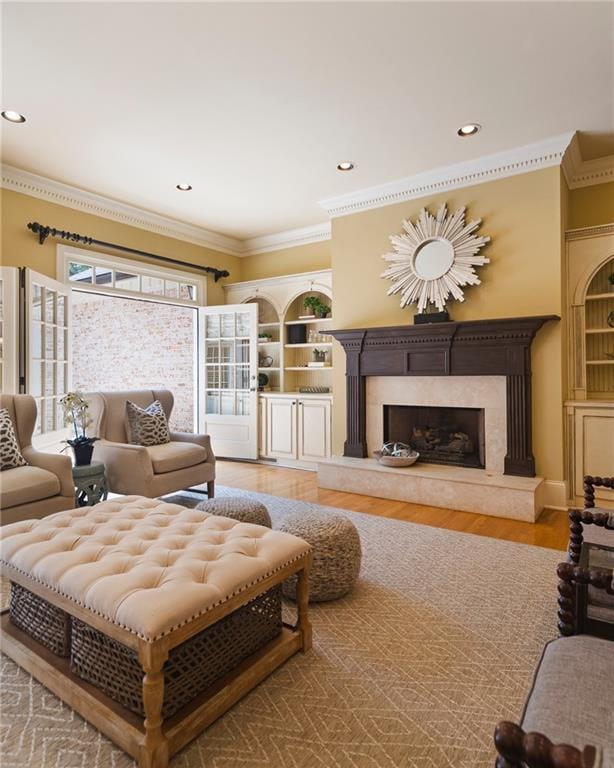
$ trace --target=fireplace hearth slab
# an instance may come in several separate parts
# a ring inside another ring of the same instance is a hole
[[[393,468],[382,466],[376,460],[346,457],[334,457],[318,463],[318,483],[319,487],[383,498],[476,513],[534,523],[543,509],[544,480],[540,477],[523,477],[507,475],[486,470],[430,464],[420,462],[408,468]]]

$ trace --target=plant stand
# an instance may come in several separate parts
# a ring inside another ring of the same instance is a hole
[[[107,499],[108,493],[108,487],[105,472],[105,468],[103,462],[92,462],[91,464],[79,466],[73,466],[72,471],[75,488],[75,507],[93,506],[102,501]]]

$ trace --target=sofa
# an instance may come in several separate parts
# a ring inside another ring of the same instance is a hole
[[[167,419],[170,420],[174,402],[173,394],[168,390],[128,390],[126,391],[88,393],[83,396],[88,401],[91,420],[87,435],[99,438],[94,447],[93,460],[102,461],[105,466],[109,490],[114,493],[128,495],[137,495],[155,498],[190,487],[206,484],[209,498],[214,497],[215,485],[215,458],[208,435],[170,431],[170,442],[159,445],[145,446],[132,444],[128,441],[126,407],[128,400],[144,409],[157,399],[161,403]]]
[[[72,475],[72,463],[69,456],[42,452],[31,446],[37,415],[36,401],[29,395],[10,395],[2,394],[0,398],[0,408],[6,408],[11,418],[21,453],[28,465],[0,471],[0,521],[3,525],[33,518],[42,518],[55,512],[75,508],[75,491]]]

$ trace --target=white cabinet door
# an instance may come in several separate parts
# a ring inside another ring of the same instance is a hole
[[[305,461],[315,461],[330,457],[331,453],[331,401],[324,399],[299,399],[298,404],[298,459]]]
[[[257,334],[258,322],[256,304],[244,304],[199,308],[199,373],[200,387],[199,410],[199,429],[210,436],[214,453],[220,457],[254,459],[258,456]]]
[[[258,443],[259,455],[262,457],[268,457],[267,434],[267,399],[263,397],[259,397],[259,402],[258,409],[259,415],[258,432],[259,438]]]
[[[266,398],[267,404],[267,428],[268,456],[281,459],[296,459],[297,455],[297,398],[274,398]]]
[[[574,438],[575,454],[574,491],[576,497],[581,497],[583,493],[583,479],[585,475],[611,477],[614,464],[614,407],[609,403],[602,403],[576,407],[574,417]],[[595,506],[614,507],[614,490],[598,487],[595,490]]]

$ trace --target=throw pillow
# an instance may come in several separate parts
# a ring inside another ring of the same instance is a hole
[[[0,471],[25,466],[27,463],[21,453],[12,420],[7,409],[3,408],[0,411]]]
[[[170,442],[170,434],[165,413],[159,400],[156,400],[144,409],[130,401],[126,403],[127,426],[128,440],[131,444],[146,446],[152,446]]]

